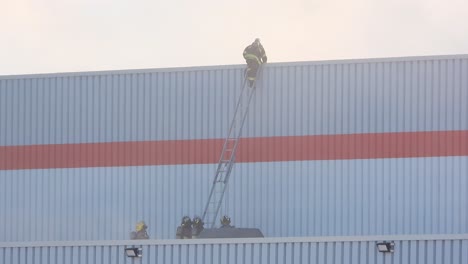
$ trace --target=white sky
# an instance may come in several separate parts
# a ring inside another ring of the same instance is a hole
[[[468,54],[468,0],[352,0],[346,1],[328,0],[126,0],[0,0],[0,75],[55,72],[154,68],[236,64],[244,63],[242,50],[257,37],[261,38],[270,62],[278,62],[383,57],[453,54]]]

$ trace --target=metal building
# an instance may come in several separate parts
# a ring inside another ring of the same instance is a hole
[[[87,264],[142,263],[155,263],[216,264],[220,263],[231,264],[243,263],[248,264],[275,264],[314,263],[333,264],[337,263],[362,264],[381,264],[392,263],[411,264],[415,263],[428,264],[466,264],[468,260],[468,235],[426,235],[424,236],[346,237],[307,237],[301,238],[223,239],[161,240],[132,241],[128,240],[114,241],[98,241],[32,242],[0,243],[0,262],[11,264],[21,264],[25,263],[44,264],[80,263]],[[379,252],[376,248],[376,244],[386,239],[394,242],[394,253],[388,253]],[[130,258],[125,255],[125,249],[131,247],[141,248],[142,258]]]
[[[253,98],[222,212],[229,215],[236,226],[260,228],[267,237],[403,235],[430,234],[467,234],[468,227],[468,55],[423,57],[267,64]],[[34,75],[0,76],[0,227],[0,241],[126,240],[135,223],[140,220],[148,222],[150,238],[167,239],[174,238],[176,228],[183,215],[200,215],[203,211],[220,152],[242,84],[244,65],[227,66]],[[457,248],[466,247],[466,237]]]

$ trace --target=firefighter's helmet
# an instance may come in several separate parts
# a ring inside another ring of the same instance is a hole
[[[137,223],[136,226],[136,230],[137,232],[143,230],[147,229],[147,226],[144,221],[141,221]]]
[[[254,41],[254,45],[257,46],[257,47],[261,45],[259,37],[258,39],[257,37]]]
[[[204,224],[201,218],[197,216],[195,216],[192,221],[193,225],[196,226],[203,226]]]
[[[221,218],[220,222],[221,220],[221,225],[224,226],[230,226],[231,221],[230,217],[229,217],[226,215],[225,215]]]
[[[191,217],[185,216],[182,219],[181,226],[186,227],[191,226],[192,222],[190,218]]]

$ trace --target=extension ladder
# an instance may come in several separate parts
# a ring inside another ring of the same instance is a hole
[[[208,228],[213,228],[215,224],[217,216],[219,212],[233,166],[235,162],[235,156],[242,128],[246,118],[251,99],[256,87],[256,80],[253,84],[252,89],[248,84],[246,76],[244,76],[244,81],[242,90],[238,100],[234,116],[232,120],[228,135],[225,140],[220,158],[218,164],[216,174],[213,181],[208,201],[206,204],[202,219]],[[258,77],[262,67],[258,69],[257,75]]]

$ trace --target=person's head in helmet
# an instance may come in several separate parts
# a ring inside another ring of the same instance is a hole
[[[195,216],[192,221],[193,226],[199,227],[203,227],[204,224],[201,218],[197,216]]]
[[[260,40],[259,38],[256,38],[253,43],[255,46],[259,47],[261,45]]]
[[[192,238],[197,238],[204,229],[204,223],[200,217],[196,216],[192,219]]]
[[[231,222],[231,219],[227,216],[225,215],[221,218],[220,223],[221,221],[221,226],[224,227],[229,227]]]
[[[186,227],[191,226],[192,223],[190,217],[186,216],[185,215],[182,219],[181,226]]]
[[[147,229],[147,226],[144,221],[141,221],[137,223],[136,226],[136,230],[137,232],[140,231]]]
[[[141,221],[137,223],[135,227],[135,231],[132,231],[130,234],[130,238],[133,239],[149,239],[149,234],[148,236],[147,229],[148,227],[144,221]]]

